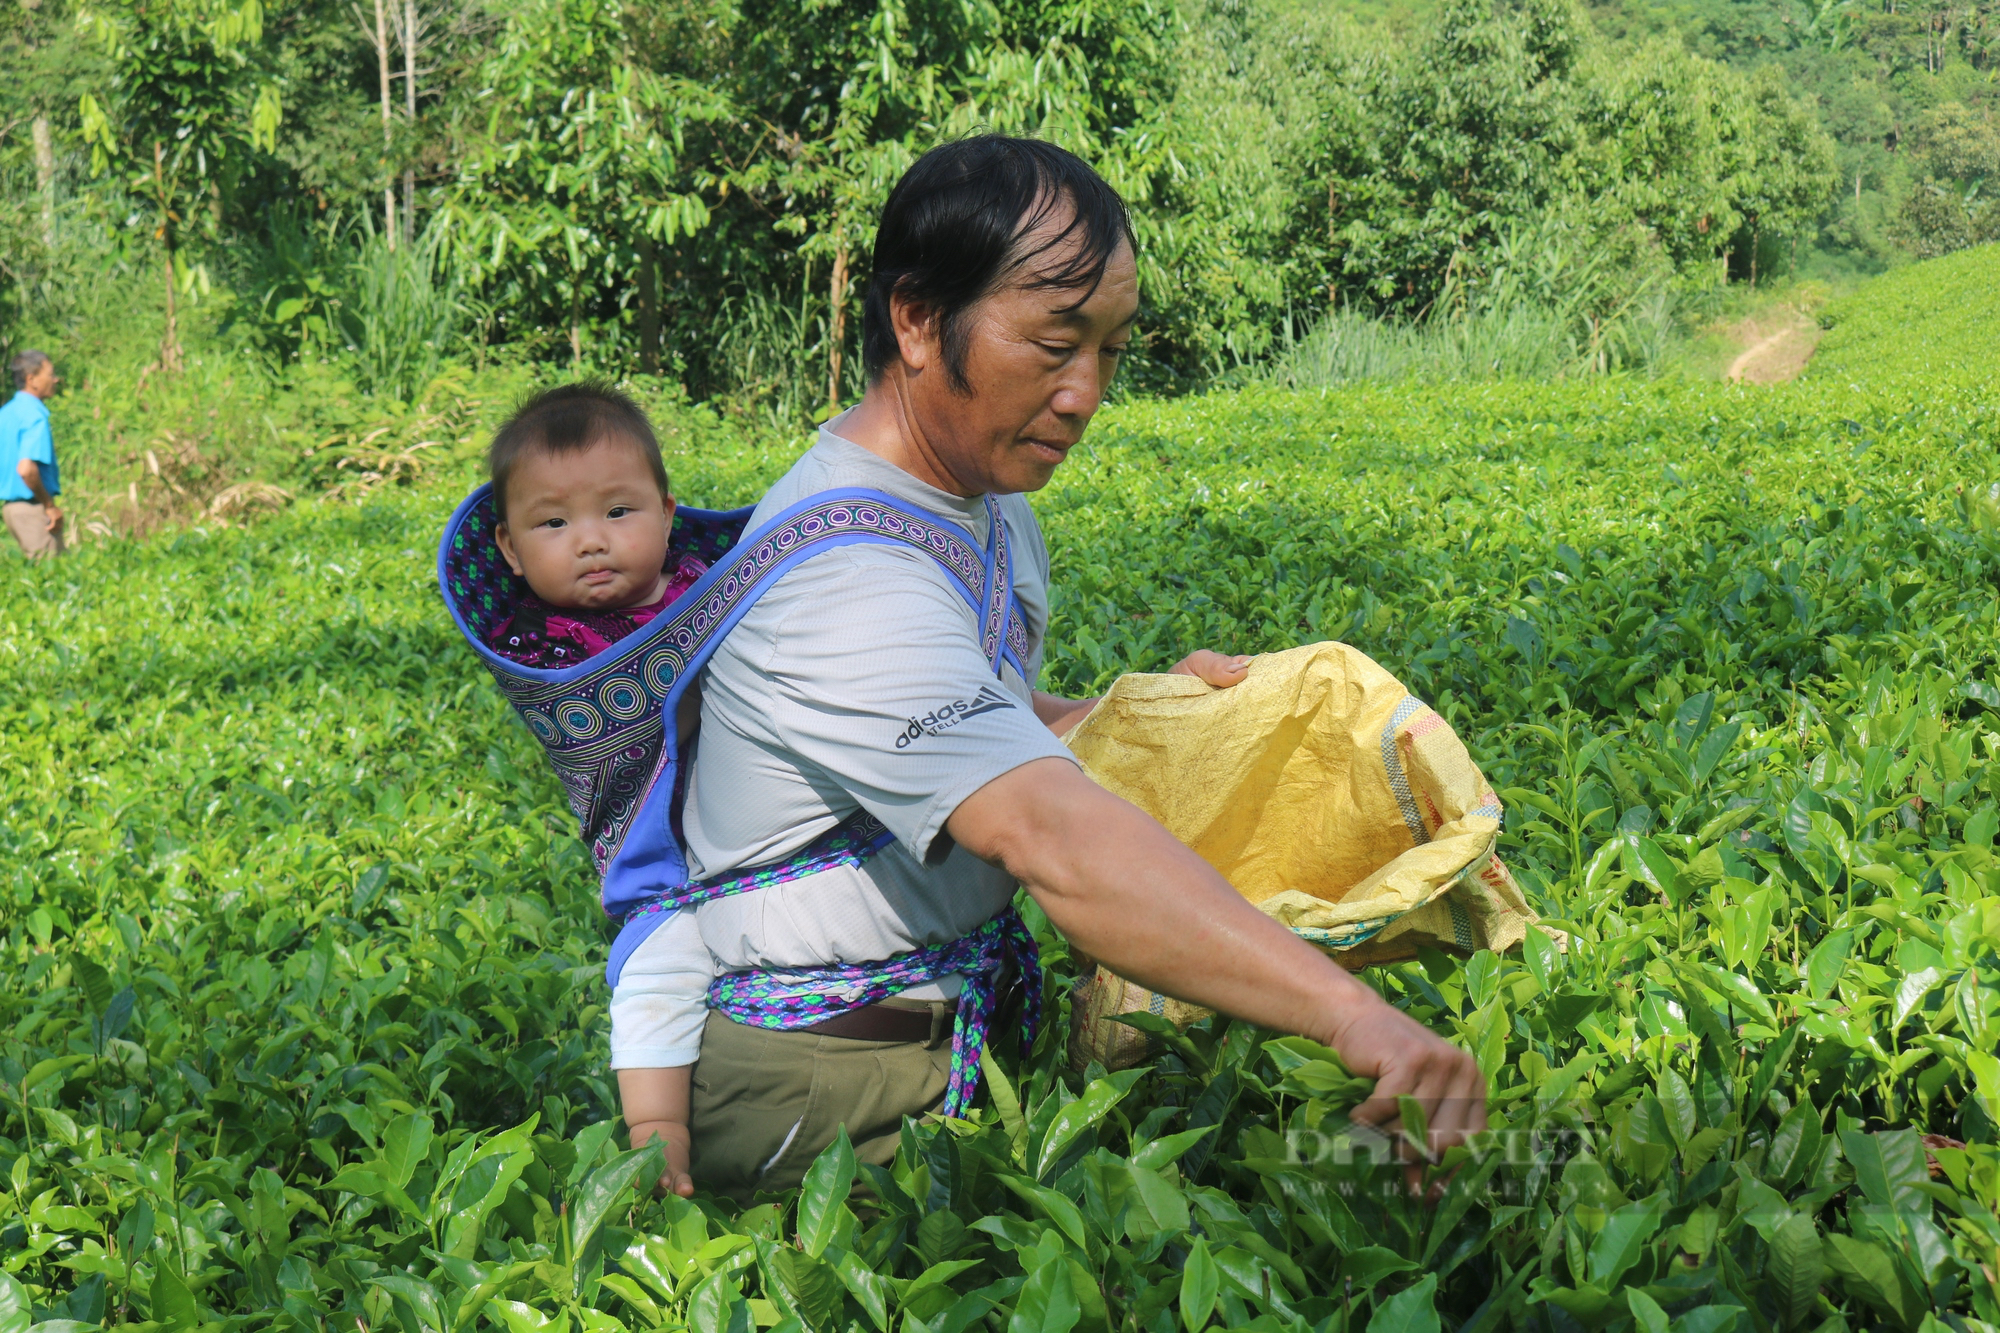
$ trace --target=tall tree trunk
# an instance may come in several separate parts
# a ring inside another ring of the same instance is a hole
[[[404,67],[406,120],[413,133],[416,125],[418,96],[416,62],[418,40],[416,0],[404,0]],[[406,165],[403,176],[403,224],[405,242],[414,245],[415,179],[414,165]]]
[[[30,127],[40,200],[42,238],[46,247],[53,249],[56,239],[55,195],[56,187],[56,164],[50,123],[45,115],[36,115]]]
[[[165,327],[160,356],[162,368],[167,372],[178,373],[181,369],[181,351],[178,339],[177,316],[177,284],[174,260],[176,243],[173,214],[164,176],[164,144],[156,139],[153,144],[155,169],[154,184],[161,221],[160,235],[163,245],[163,266],[165,282]]]
[[[387,14],[384,0],[375,0],[375,43],[378,55],[378,70],[381,122],[386,161],[393,139],[391,115],[391,74]],[[384,213],[384,233],[388,247],[392,252],[397,246],[397,228],[394,183],[387,183],[383,191]]]
[[[1329,212],[1328,233],[1329,248],[1333,247],[1337,242],[1337,220],[1339,209],[1339,199],[1336,189],[1336,182],[1330,180],[1328,184],[1328,208]],[[1330,312],[1338,306],[1338,286],[1336,281],[1330,278],[1328,285],[1329,307]]]
[[[657,374],[660,369],[660,317],[656,243],[652,237],[642,233],[638,242],[640,259],[638,305],[641,368],[644,373]]]
[[[844,232],[839,232],[837,238],[829,289],[830,316],[828,402],[828,417],[839,411],[842,368],[846,325],[848,285],[848,248]]]
[[[572,354],[571,370],[573,374],[580,370],[581,352],[581,294],[580,287],[581,279],[579,274],[573,274],[571,286],[571,302],[569,334]]]

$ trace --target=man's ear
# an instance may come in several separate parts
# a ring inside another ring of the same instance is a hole
[[[898,292],[892,293],[889,301],[892,326],[897,338],[899,357],[907,367],[913,370],[923,370],[935,363],[940,350],[935,333],[937,321],[931,308]]]
[[[519,559],[507,523],[503,521],[496,524],[494,531],[495,540],[513,573],[518,576],[523,575],[523,567]]]

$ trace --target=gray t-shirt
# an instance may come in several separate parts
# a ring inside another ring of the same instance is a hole
[[[933,558],[902,547],[851,544],[807,559],[766,590],[713,656],[703,678],[702,723],[684,811],[691,874],[702,877],[785,858],[863,807],[888,826],[897,841],[867,861],[708,903],[697,909],[702,937],[720,969],[797,969],[872,961],[961,937],[1007,905],[1014,887],[1011,878],[940,837],[960,802],[991,780],[1036,758],[1072,756],[1031,710],[1048,617],[1048,555],[1039,527],[1023,496],[999,498],[1014,567],[1014,586],[1029,639],[1027,679],[1007,665],[997,680],[983,653],[977,616]],[[766,495],[752,519],[753,528],[812,494],[859,486],[887,493],[906,507],[958,525],[983,547],[988,533],[985,505],[934,488],[825,428],[816,443]],[[916,999],[955,995],[957,977],[906,993]]]

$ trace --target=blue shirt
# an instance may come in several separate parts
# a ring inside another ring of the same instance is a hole
[[[61,493],[54,453],[49,412],[43,400],[23,389],[0,409],[0,501],[33,501],[36,497],[18,471],[18,463],[25,458],[39,464],[42,485],[51,496]]]

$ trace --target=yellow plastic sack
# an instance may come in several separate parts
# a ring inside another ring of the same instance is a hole
[[[1091,778],[1150,813],[1252,902],[1351,969],[1411,958],[1425,945],[1463,954],[1482,948],[1503,951],[1518,945],[1535,916],[1494,851],[1502,807],[1450,726],[1368,656],[1344,644],[1323,643],[1254,658],[1243,683],[1219,690],[1189,676],[1138,674],[1122,676],[1067,740]],[[1144,1009],[1184,1026],[1206,1012],[1145,990],[1098,967],[1073,996],[1072,1062],[1079,1068],[1094,1059],[1113,1069],[1144,1058],[1145,1037],[1109,1016]]]

